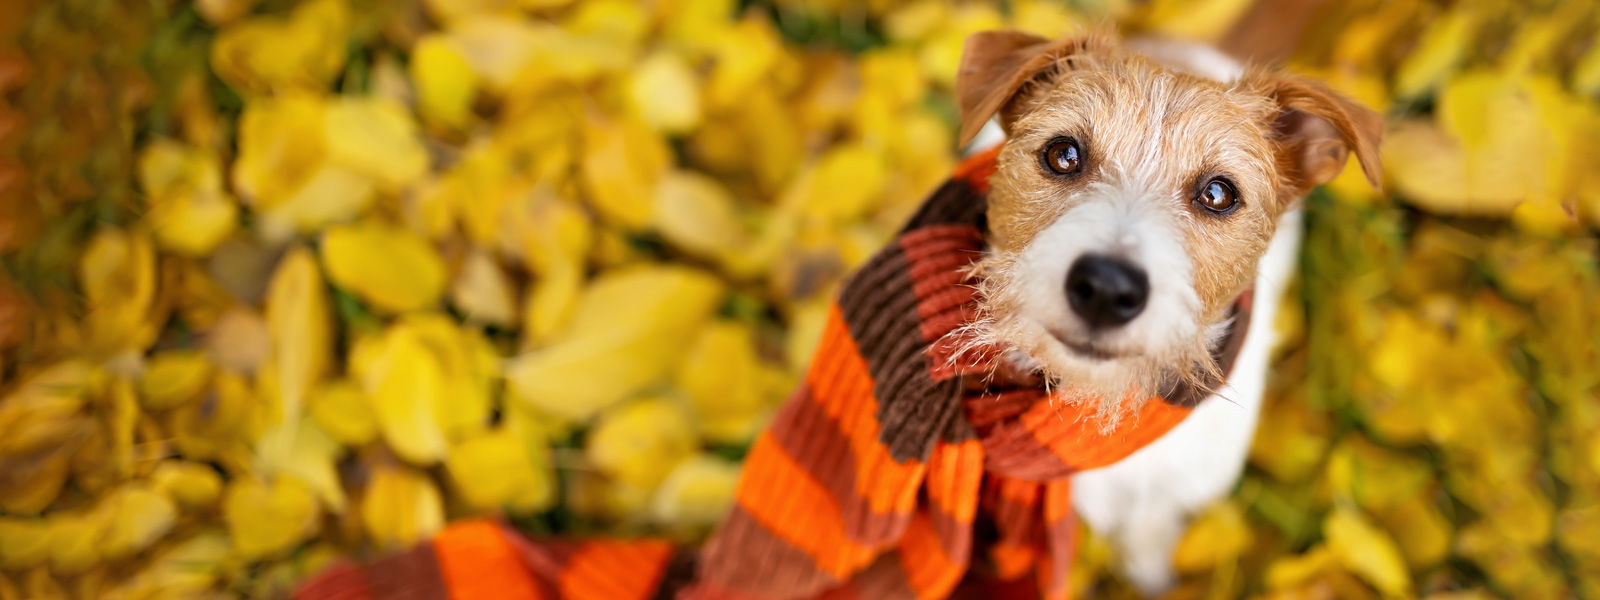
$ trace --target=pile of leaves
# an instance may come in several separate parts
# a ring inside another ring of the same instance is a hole
[[[963,40],[971,32],[1008,26],[1054,37],[1089,23],[1215,41],[1249,8],[1244,0],[973,3],[681,0],[641,4],[625,0],[221,0],[126,2],[24,0],[0,4],[0,598],[270,596],[336,560],[401,549],[459,517],[502,513],[531,533],[702,536],[727,509],[743,449],[800,377],[838,280],[873,251],[955,163],[953,80]],[[1600,218],[1600,7],[1593,2],[1509,3],[1360,0],[1320,7],[1290,64],[1389,114],[1387,195],[1369,191],[1353,169],[1308,199],[1308,234],[1299,283],[1285,302],[1275,380],[1246,476],[1235,494],[1197,519],[1174,558],[1184,577],[1173,598],[1600,598],[1600,254],[1593,231]],[[1128,597],[1102,544],[1088,539],[1073,576],[1086,595]]]

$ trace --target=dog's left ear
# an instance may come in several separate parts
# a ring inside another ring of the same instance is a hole
[[[976,33],[966,40],[956,80],[955,90],[960,109],[961,124],[959,144],[966,145],[990,118],[999,112],[1002,126],[1009,129],[1010,121],[1016,117],[1015,110],[1006,110],[1028,83],[1053,68],[1075,68],[1073,57],[1095,50],[1101,50],[1112,45],[1107,36],[1096,34],[1053,40],[1018,31],[995,30]]]
[[[1264,93],[1275,101],[1278,109],[1272,124],[1278,146],[1278,169],[1294,193],[1300,195],[1336,177],[1343,168],[1349,154],[1353,152],[1369,182],[1375,187],[1380,187],[1382,174],[1378,151],[1384,122],[1380,115],[1329,89],[1319,82],[1284,74],[1257,75],[1257,83],[1265,87]]]

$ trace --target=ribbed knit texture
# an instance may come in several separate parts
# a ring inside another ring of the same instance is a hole
[[[1112,464],[1165,433],[1187,416],[1204,391],[1183,389],[1145,403],[1114,430],[1105,432],[1091,403],[1054,402],[1037,383],[994,379],[994,352],[969,353],[953,361],[951,332],[974,319],[976,296],[966,269],[982,254],[984,201],[998,148],[969,159],[929,198],[898,236],[849,279],[831,311],[805,380],[748,453],[731,514],[697,554],[649,541],[530,542],[495,524],[479,521],[453,526],[427,546],[366,567],[339,567],[299,590],[301,599],[430,598],[716,599],[749,598],[941,599],[957,591],[983,596],[1002,589],[1064,599],[1069,593],[1067,574],[1077,540],[1068,476],[1077,471]],[[1224,369],[1230,366],[1248,317],[1248,295],[1238,304],[1233,334],[1218,356]]]

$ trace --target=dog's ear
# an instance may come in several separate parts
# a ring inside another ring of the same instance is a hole
[[[1026,85],[1047,70],[1057,68],[1076,68],[1072,57],[1109,46],[1109,40],[1100,34],[1054,40],[1016,31],[985,31],[974,34],[966,40],[956,80],[956,95],[959,103],[961,124],[959,143],[965,146],[991,116],[1000,113],[1003,126],[1009,129],[1010,122],[1016,115],[1003,110]]]
[[[1284,74],[1263,74],[1257,76],[1267,95],[1275,100],[1278,109],[1272,124],[1279,147],[1277,160],[1280,172],[1294,192],[1301,194],[1334,178],[1343,168],[1349,154],[1353,152],[1369,182],[1375,187],[1380,187],[1382,174],[1378,151],[1384,122],[1380,115],[1329,89],[1319,82]]]

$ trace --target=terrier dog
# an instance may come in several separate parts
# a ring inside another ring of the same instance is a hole
[[[1017,32],[987,32],[970,38],[956,84],[966,142],[993,118],[1006,141],[962,163],[890,242],[844,283],[802,384],[750,448],[729,515],[702,548],[676,548],[662,540],[530,540],[485,521],[454,524],[426,547],[370,566],[338,568],[300,589],[299,598],[425,597],[477,597],[488,589],[526,589],[526,597],[615,598],[887,598],[994,597],[1007,591],[1066,598],[1078,515],[1118,549],[1126,579],[1148,594],[1171,585],[1170,555],[1187,517],[1229,491],[1240,473],[1262,393],[1275,304],[1292,266],[1299,225],[1294,200],[1338,174],[1352,151],[1374,183],[1380,118],[1313,82],[1238,65],[1215,52],[1165,43],[1123,46],[1107,35],[1053,41]]]
[[[1123,46],[1104,34],[1054,41],[1016,32],[985,32],[968,39],[957,84],[965,143],[989,122],[985,138],[1005,137],[988,195],[988,253],[977,266],[983,317],[963,332],[968,338],[1007,349],[1008,368],[1036,373],[1068,395],[1100,399],[1099,413],[1113,423],[1140,401],[1182,382],[1220,381],[1211,353],[1230,324],[1230,309],[1244,293],[1259,298],[1231,372],[1221,385],[1201,385],[1211,393],[1184,423],[1119,463],[1073,476],[1073,505],[1090,527],[1114,546],[1126,579],[1149,595],[1172,584],[1171,554],[1189,516],[1228,493],[1238,479],[1254,429],[1264,384],[1276,304],[1292,272],[1300,234],[1299,197],[1338,174],[1352,151],[1369,181],[1378,185],[1381,117],[1312,81],[1240,64],[1210,47],[1141,39]]]

